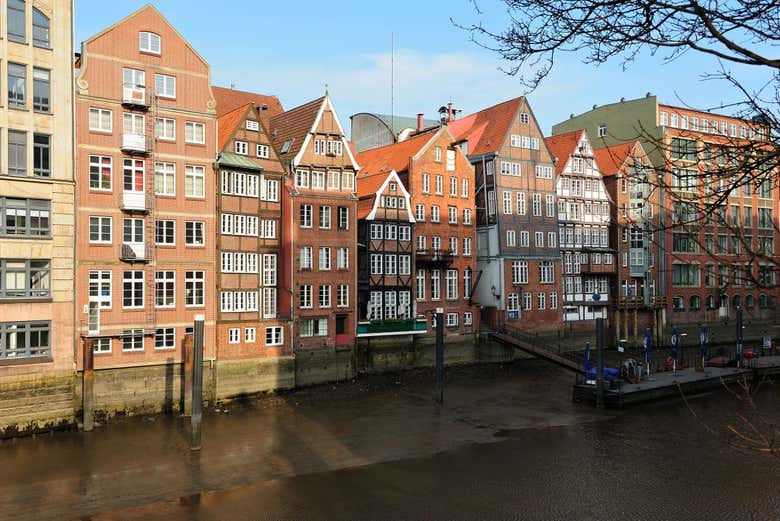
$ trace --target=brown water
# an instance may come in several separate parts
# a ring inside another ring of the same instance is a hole
[[[121,420],[90,433],[64,433],[0,443],[0,519],[109,519],[113,520],[158,519],[250,520],[265,519],[524,519],[780,520],[780,464],[772,458],[734,452],[720,435],[742,407],[725,391],[690,399],[690,410],[680,402],[658,403],[618,413],[597,411],[571,402],[571,375],[534,360],[505,367],[476,368],[450,371],[443,410],[431,405],[431,375],[424,373],[364,380],[356,384],[320,387],[210,413],[205,418],[201,454],[189,452],[187,421],[172,417]],[[774,386],[766,386],[757,396],[761,411],[776,412],[780,394]]]

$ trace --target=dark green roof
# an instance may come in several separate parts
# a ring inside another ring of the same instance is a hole
[[[218,167],[233,167],[261,171],[264,168],[247,156],[242,155],[229,152],[221,152],[218,156],[217,161]]]

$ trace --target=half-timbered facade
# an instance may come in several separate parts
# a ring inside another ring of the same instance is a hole
[[[385,336],[426,333],[425,319],[416,321],[416,307],[414,299],[414,217],[411,210],[411,198],[396,172],[373,174],[364,171],[357,181],[358,199],[358,337]]]
[[[616,269],[614,250],[609,247],[611,201],[607,192],[587,134],[583,129],[547,138],[545,142],[556,160],[557,187],[558,241],[561,252],[563,272],[563,320],[567,322],[578,322],[607,317],[608,310],[612,303],[610,288]]]
[[[273,356],[289,352],[290,331],[286,331],[287,322],[280,320],[279,302],[282,193],[284,170],[271,143],[271,139],[261,118],[260,108],[251,103],[219,115],[219,152],[216,163],[218,182],[217,213],[219,225],[217,240],[219,267],[217,286],[219,301],[217,342],[219,360]]]

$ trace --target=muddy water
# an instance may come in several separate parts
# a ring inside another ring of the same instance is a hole
[[[0,519],[212,519],[217,520],[296,519],[570,519],[727,520],[780,519],[780,465],[772,458],[734,452],[721,436],[726,426],[734,423],[741,406],[726,392],[691,398],[690,409],[681,403],[660,403],[620,413],[603,413],[571,403],[571,375],[532,360],[511,366],[450,371],[443,410],[431,406],[431,377],[425,373],[377,378],[355,384],[321,387],[209,413],[204,422],[202,453],[188,451],[186,421],[171,417],[122,420],[90,433],[66,433],[0,443]],[[761,411],[776,412],[780,392],[768,385],[757,395]]]

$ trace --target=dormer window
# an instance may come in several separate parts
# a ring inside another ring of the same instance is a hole
[[[250,131],[258,131],[259,129],[259,125],[258,121],[250,120],[246,120],[246,129]]]
[[[161,54],[161,40],[160,36],[154,33],[148,32],[139,32],[139,45],[140,51],[145,52],[156,54]]]

